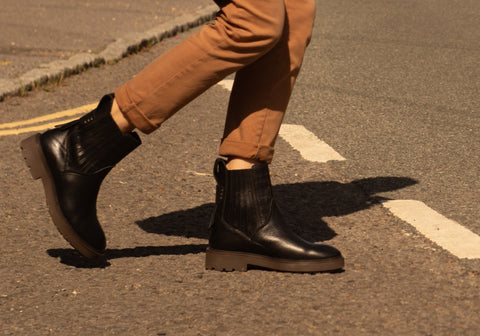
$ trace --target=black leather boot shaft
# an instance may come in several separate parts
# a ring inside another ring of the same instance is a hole
[[[215,162],[214,174],[217,181],[217,187],[216,206],[210,227],[209,249],[207,253],[207,268],[220,269],[237,269],[246,270],[247,264],[255,265],[285,271],[308,272],[335,270],[343,267],[343,258],[338,250],[328,245],[322,244],[314,244],[304,240],[290,230],[284,221],[283,217],[274,200],[269,171],[267,164],[258,164],[247,170],[227,170],[225,161],[220,159]]]
[[[119,129],[111,117],[110,112],[114,96],[111,94],[103,97],[100,102],[97,108],[79,119],[58,127],[41,135],[43,147],[53,160],[60,161],[64,166],[63,171],[68,171],[77,172],[83,174],[94,174],[106,169],[110,169],[114,166],[133,150],[141,143],[137,133],[131,133],[123,134]],[[60,144],[64,145],[62,149],[58,148],[53,152],[50,148]]]
[[[96,211],[96,202],[101,183],[110,170],[122,159],[141,143],[137,133],[122,134],[113,120],[110,114],[113,99],[113,95],[104,96],[96,109],[79,119],[41,134],[37,134],[22,141],[22,150],[34,178],[41,178],[44,185],[47,201],[53,221],[67,241],[84,255],[91,258],[99,255],[104,251],[106,243],[104,233],[98,221]]]
[[[221,192],[224,196],[223,211],[223,219],[232,226],[250,236],[253,236],[262,227],[267,223],[272,212],[273,202],[273,197],[268,166],[267,164],[255,165],[252,169],[229,171],[224,168],[224,164],[220,161],[217,165],[218,172],[216,176],[219,188],[224,188]]]

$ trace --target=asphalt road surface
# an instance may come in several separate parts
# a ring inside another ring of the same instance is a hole
[[[464,228],[477,238],[480,233],[479,213],[479,95],[479,4],[471,0],[453,4],[449,1],[318,1],[317,26],[284,123],[309,131],[343,158],[320,163],[308,158],[286,135],[280,135],[271,169],[276,195],[290,223],[301,236],[314,241],[323,241],[339,248],[347,259],[343,272],[315,274],[292,274],[253,269],[245,273],[204,271],[204,253],[207,242],[207,227],[214,200],[214,183],[211,172],[222,133],[229,81],[213,87],[149,136],[142,136],[143,145],[120,163],[105,180],[98,201],[98,210],[109,243],[104,262],[91,263],[81,257],[58,235],[48,215],[40,182],[32,180],[22,160],[18,143],[32,132],[1,136],[0,231],[0,332],[4,335],[467,335],[480,334],[480,258],[464,258],[432,240],[387,208],[388,201],[413,200]],[[103,93],[111,92],[163,52],[185,38],[191,31],[113,64],[95,68],[61,82],[0,103],[0,132],[11,128],[23,133],[27,125],[6,128],[5,123],[22,121],[95,103]],[[32,125],[43,127],[45,120]]]
[[[49,62],[67,59],[79,53],[97,53],[115,40],[129,34],[143,32],[163,23],[211,4],[208,0],[191,0],[161,1],[139,0],[134,2],[126,0],[98,0],[94,1],[58,0],[47,0],[40,2],[34,2],[26,0],[2,0],[0,14],[0,62],[0,79],[13,79],[31,70]]]

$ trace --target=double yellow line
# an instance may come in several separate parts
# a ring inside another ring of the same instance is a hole
[[[0,136],[15,135],[31,132],[40,131],[53,128],[57,125],[69,122],[77,118],[71,118],[88,112],[95,108],[97,104],[90,104],[75,108],[38,117],[31,119],[20,121],[0,124]]]

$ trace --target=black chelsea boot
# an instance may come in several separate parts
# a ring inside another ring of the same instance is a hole
[[[120,131],[110,115],[111,106],[114,98],[112,94],[103,97],[96,109],[79,119],[40,134],[36,134],[25,139],[21,143],[22,152],[33,178],[42,180],[45,192],[47,205],[52,219],[58,230],[69,243],[83,255],[88,258],[95,258],[102,255],[106,246],[106,241],[104,233],[98,221],[96,211],[96,202],[101,183],[111,169],[128,154],[141,144],[140,138],[134,132],[124,134]]]
[[[268,165],[264,164],[254,165],[252,169],[242,170],[226,170],[226,161],[218,159],[215,164],[214,173],[217,183],[216,206],[210,227],[209,246],[206,253],[206,268],[222,271],[246,271],[249,265],[261,267],[279,271],[296,272],[316,272],[337,270],[343,268],[344,260],[340,252],[334,247],[323,244],[314,244],[304,240],[291,231],[285,223],[273,197]]]

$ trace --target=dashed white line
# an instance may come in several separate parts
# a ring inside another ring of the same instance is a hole
[[[316,137],[317,136],[301,125],[284,124],[281,127],[279,135],[291,145],[295,149],[300,152],[301,156],[306,160],[314,162],[326,162],[335,160],[338,161],[346,160],[330,146]]]
[[[224,88],[229,91],[232,91],[233,85],[234,80],[226,79],[217,83],[217,85],[218,85]]]
[[[429,207],[422,202],[414,200],[391,200],[383,203],[383,205],[399,218],[405,221],[417,229],[421,234],[459,258],[472,259],[480,258],[480,237],[474,233],[458,223],[445,217]]]

